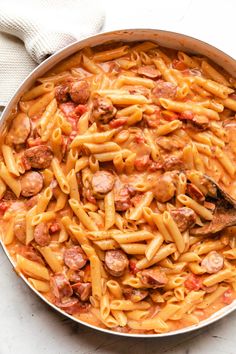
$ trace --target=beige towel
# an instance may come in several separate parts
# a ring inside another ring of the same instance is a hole
[[[77,40],[93,34],[100,30],[104,21],[104,13],[99,0],[0,0],[0,41],[0,105],[5,106],[18,86],[37,64],[41,62],[50,55],[69,44]]]

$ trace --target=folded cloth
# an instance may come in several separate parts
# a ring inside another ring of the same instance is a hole
[[[0,34],[0,105],[5,105],[11,97],[17,87],[36,65],[58,50],[75,41],[84,38],[97,32],[101,29],[104,21],[104,13],[99,0],[0,0],[0,32],[5,32]],[[18,39],[12,36],[18,37]]]

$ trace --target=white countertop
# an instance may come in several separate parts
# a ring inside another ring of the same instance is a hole
[[[184,335],[162,339],[129,339],[111,335],[106,335],[78,325],[54,312],[28,289],[22,280],[17,277],[0,247],[0,266],[1,270],[0,283],[0,354],[70,354],[74,353],[85,354],[159,354],[164,353],[187,354],[236,354],[236,338],[235,333],[236,323],[236,312],[214,324],[201,330]],[[204,0],[166,0],[162,1],[154,0],[117,0],[103,0],[106,11],[106,22],[103,30],[109,30],[125,28],[155,28],[175,31],[194,36],[216,46],[232,56],[236,59],[236,46],[234,37],[236,4],[236,0]]]

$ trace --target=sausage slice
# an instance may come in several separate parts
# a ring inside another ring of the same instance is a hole
[[[65,275],[61,273],[56,273],[58,274],[53,275],[50,280],[50,283],[53,295],[58,299],[61,299],[70,297],[73,293],[72,287],[71,286],[68,280],[65,276]]]
[[[110,172],[106,171],[98,171],[93,175],[91,183],[93,192],[93,194],[99,196],[99,195],[103,195],[111,191],[114,185],[115,179],[115,178]]]
[[[150,269],[144,270],[138,273],[138,275],[144,285],[154,289],[158,288],[163,287],[167,284],[168,280],[168,279],[165,273],[159,269],[157,268],[155,269]]]
[[[177,170],[179,171],[184,169],[184,164],[180,157],[172,155],[165,158],[164,157],[163,169],[166,171],[170,171]]]
[[[171,209],[170,213],[177,225],[181,233],[192,227],[196,222],[196,213],[190,208],[186,207],[183,207],[172,210]]]
[[[115,277],[119,277],[124,274],[125,271],[128,266],[129,262],[127,257],[125,253],[121,250],[110,250],[106,252],[105,257],[105,265],[106,269],[111,275]]]
[[[158,201],[164,203],[170,200],[175,194],[176,188],[174,182],[173,175],[169,172],[167,172],[157,178],[153,191],[154,195]]]
[[[90,94],[89,86],[88,82],[84,80],[82,80],[72,83],[69,91],[72,101],[78,104],[85,104],[89,98]]]
[[[140,75],[150,78],[156,78],[161,77],[161,75],[160,71],[156,69],[153,65],[147,65],[145,66],[140,66],[142,67],[138,68],[137,73]]]
[[[35,242],[39,245],[43,247],[49,245],[51,238],[49,234],[49,229],[47,224],[43,222],[42,222],[35,227],[34,232],[34,236]]]
[[[23,213],[18,213],[15,219],[14,226],[14,234],[15,236],[20,242],[25,243],[26,233],[26,221],[25,214]]]
[[[133,302],[138,302],[142,300],[148,296],[148,291],[144,289],[137,289],[130,287],[128,287],[124,289],[123,292],[125,298],[132,301]]]
[[[43,186],[43,179],[42,175],[38,172],[34,171],[29,171],[22,175],[20,179],[21,185],[21,195],[25,197],[29,197],[33,196],[37,194],[42,190]]]
[[[171,99],[175,98],[177,90],[177,86],[172,83],[163,81],[164,80],[158,80],[156,83],[156,85],[152,92],[154,99],[157,98],[164,98]]]
[[[27,169],[33,168],[38,169],[44,169],[49,167],[51,163],[53,157],[53,153],[50,147],[45,145],[39,145],[25,150],[24,155],[24,161]]]
[[[29,117],[24,113],[19,113],[14,119],[12,122],[10,129],[7,135],[7,142],[10,144],[16,144],[14,145],[20,144],[24,144],[28,137],[30,133],[31,129],[31,123]]]
[[[222,255],[215,251],[211,251],[208,255],[205,256],[201,263],[201,266],[205,269],[207,273],[211,274],[219,272],[223,267],[224,263],[224,259]]]
[[[71,269],[74,270],[78,270],[84,267],[87,261],[87,257],[86,255],[80,246],[73,246],[65,250],[64,255],[64,261],[67,266]]]
[[[75,294],[79,297],[81,301],[88,301],[90,296],[91,296],[92,290],[92,286],[90,282],[87,282],[83,283],[79,282],[77,283],[72,285],[72,288]]]

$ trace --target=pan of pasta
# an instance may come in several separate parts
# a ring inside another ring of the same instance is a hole
[[[182,333],[208,325],[234,310],[236,306],[236,118],[236,65],[232,58],[208,44],[180,34],[156,30],[125,30],[101,34],[71,45],[45,61],[23,82],[1,117],[0,198],[0,214],[1,242],[18,275],[49,305],[72,320],[102,331],[127,336],[158,337]]]

